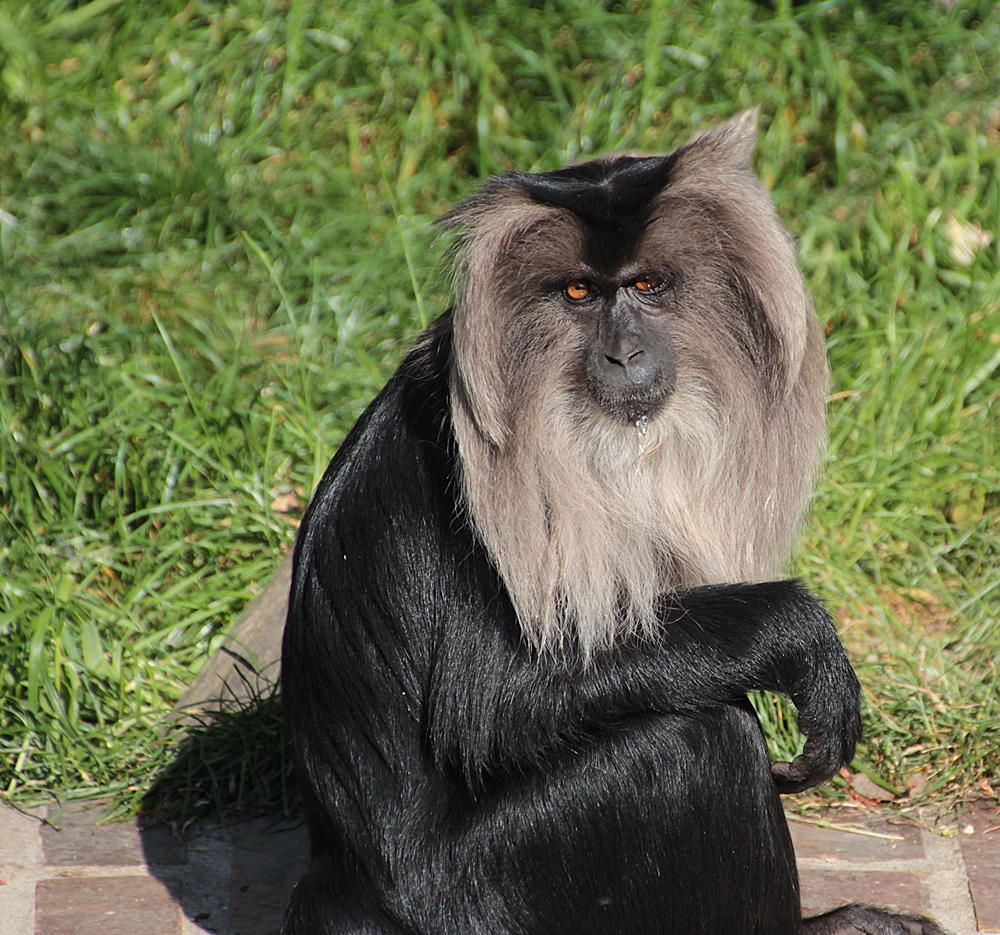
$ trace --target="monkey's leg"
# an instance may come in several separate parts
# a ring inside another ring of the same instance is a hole
[[[767,749],[750,705],[711,708],[698,715],[632,717],[564,754],[550,758],[544,772],[515,774],[462,823],[441,829],[452,837],[438,855],[453,855],[454,865],[435,870],[432,879],[477,880],[479,885],[466,916],[479,923],[461,929],[429,926],[420,931],[521,935],[729,935],[796,935],[800,919],[792,845],[770,773]]]
[[[802,935],[947,935],[946,931],[931,920],[921,916],[896,914],[879,908],[861,905],[850,905],[813,918],[803,920]]]

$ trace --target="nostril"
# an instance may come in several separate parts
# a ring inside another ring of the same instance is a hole
[[[644,352],[641,348],[636,350],[626,350],[613,355],[609,354],[604,355],[609,363],[621,366],[626,367],[636,358]]]

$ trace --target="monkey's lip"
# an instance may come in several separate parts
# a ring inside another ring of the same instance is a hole
[[[643,419],[650,419],[660,411],[670,394],[630,394],[625,396],[594,398],[597,403],[606,416],[624,424],[633,425]]]
[[[642,385],[610,386],[604,381],[590,377],[587,381],[587,390],[592,400],[608,418],[621,423],[631,425],[643,418],[651,418],[663,408],[673,391],[672,381],[658,380]]]

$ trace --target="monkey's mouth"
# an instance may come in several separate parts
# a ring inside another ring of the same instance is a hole
[[[672,366],[662,366],[646,372],[641,380],[621,369],[613,370],[589,362],[585,382],[587,392],[606,417],[622,424],[634,425],[641,419],[651,419],[666,405],[676,386],[676,369]]]
[[[670,388],[654,390],[650,389],[639,392],[623,394],[608,392],[606,388],[592,385],[588,387],[591,396],[606,417],[622,424],[633,425],[653,418],[666,404],[671,394]]]

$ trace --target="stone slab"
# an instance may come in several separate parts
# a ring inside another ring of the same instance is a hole
[[[927,913],[930,909],[926,877],[920,872],[857,871],[808,867],[800,870],[803,912],[808,915],[818,914],[854,902],[870,903],[899,911]]]
[[[34,928],[35,883],[41,869],[41,831],[42,823],[38,815],[21,812],[5,806],[0,806],[0,935],[31,935]]]
[[[41,833],[45,864],[54,867],[87,866],[124,867],[152,865],[174,865],[183,863],[185,859],[184,844],[173,837],[169,830],[162,826],[143,829],[138,821],[119,823],[101,823],[102,814],[99,809],[84,808],[61,810],[54,808],[49,811],[49,818]]]
[[[119,877],[56,878],[39,881],[36,893],[36,918],[34,935],[181,935],[181,918],[176,888],[146,876],[121,876]]]
[[[960,843],[964,859],[974,906],[977,925],[980,932],[1000,932],[1000,809],[984,809],[963,814],[958,821]]]
[[[265,818],[241,823],[233,831],[232,880],[230,894],[230,935],[278,935],[289,893],[304,871],[309,851],[308,833],[304,825],[277,824]]]
[[[851,863],[870,863],[876,861],[922,859],[925,855],[919,828],[911,824],[872,820],[835,821],[836,828],[823,827],[792,819],[789,824],[797,858],[811,857],[832,858]]]

